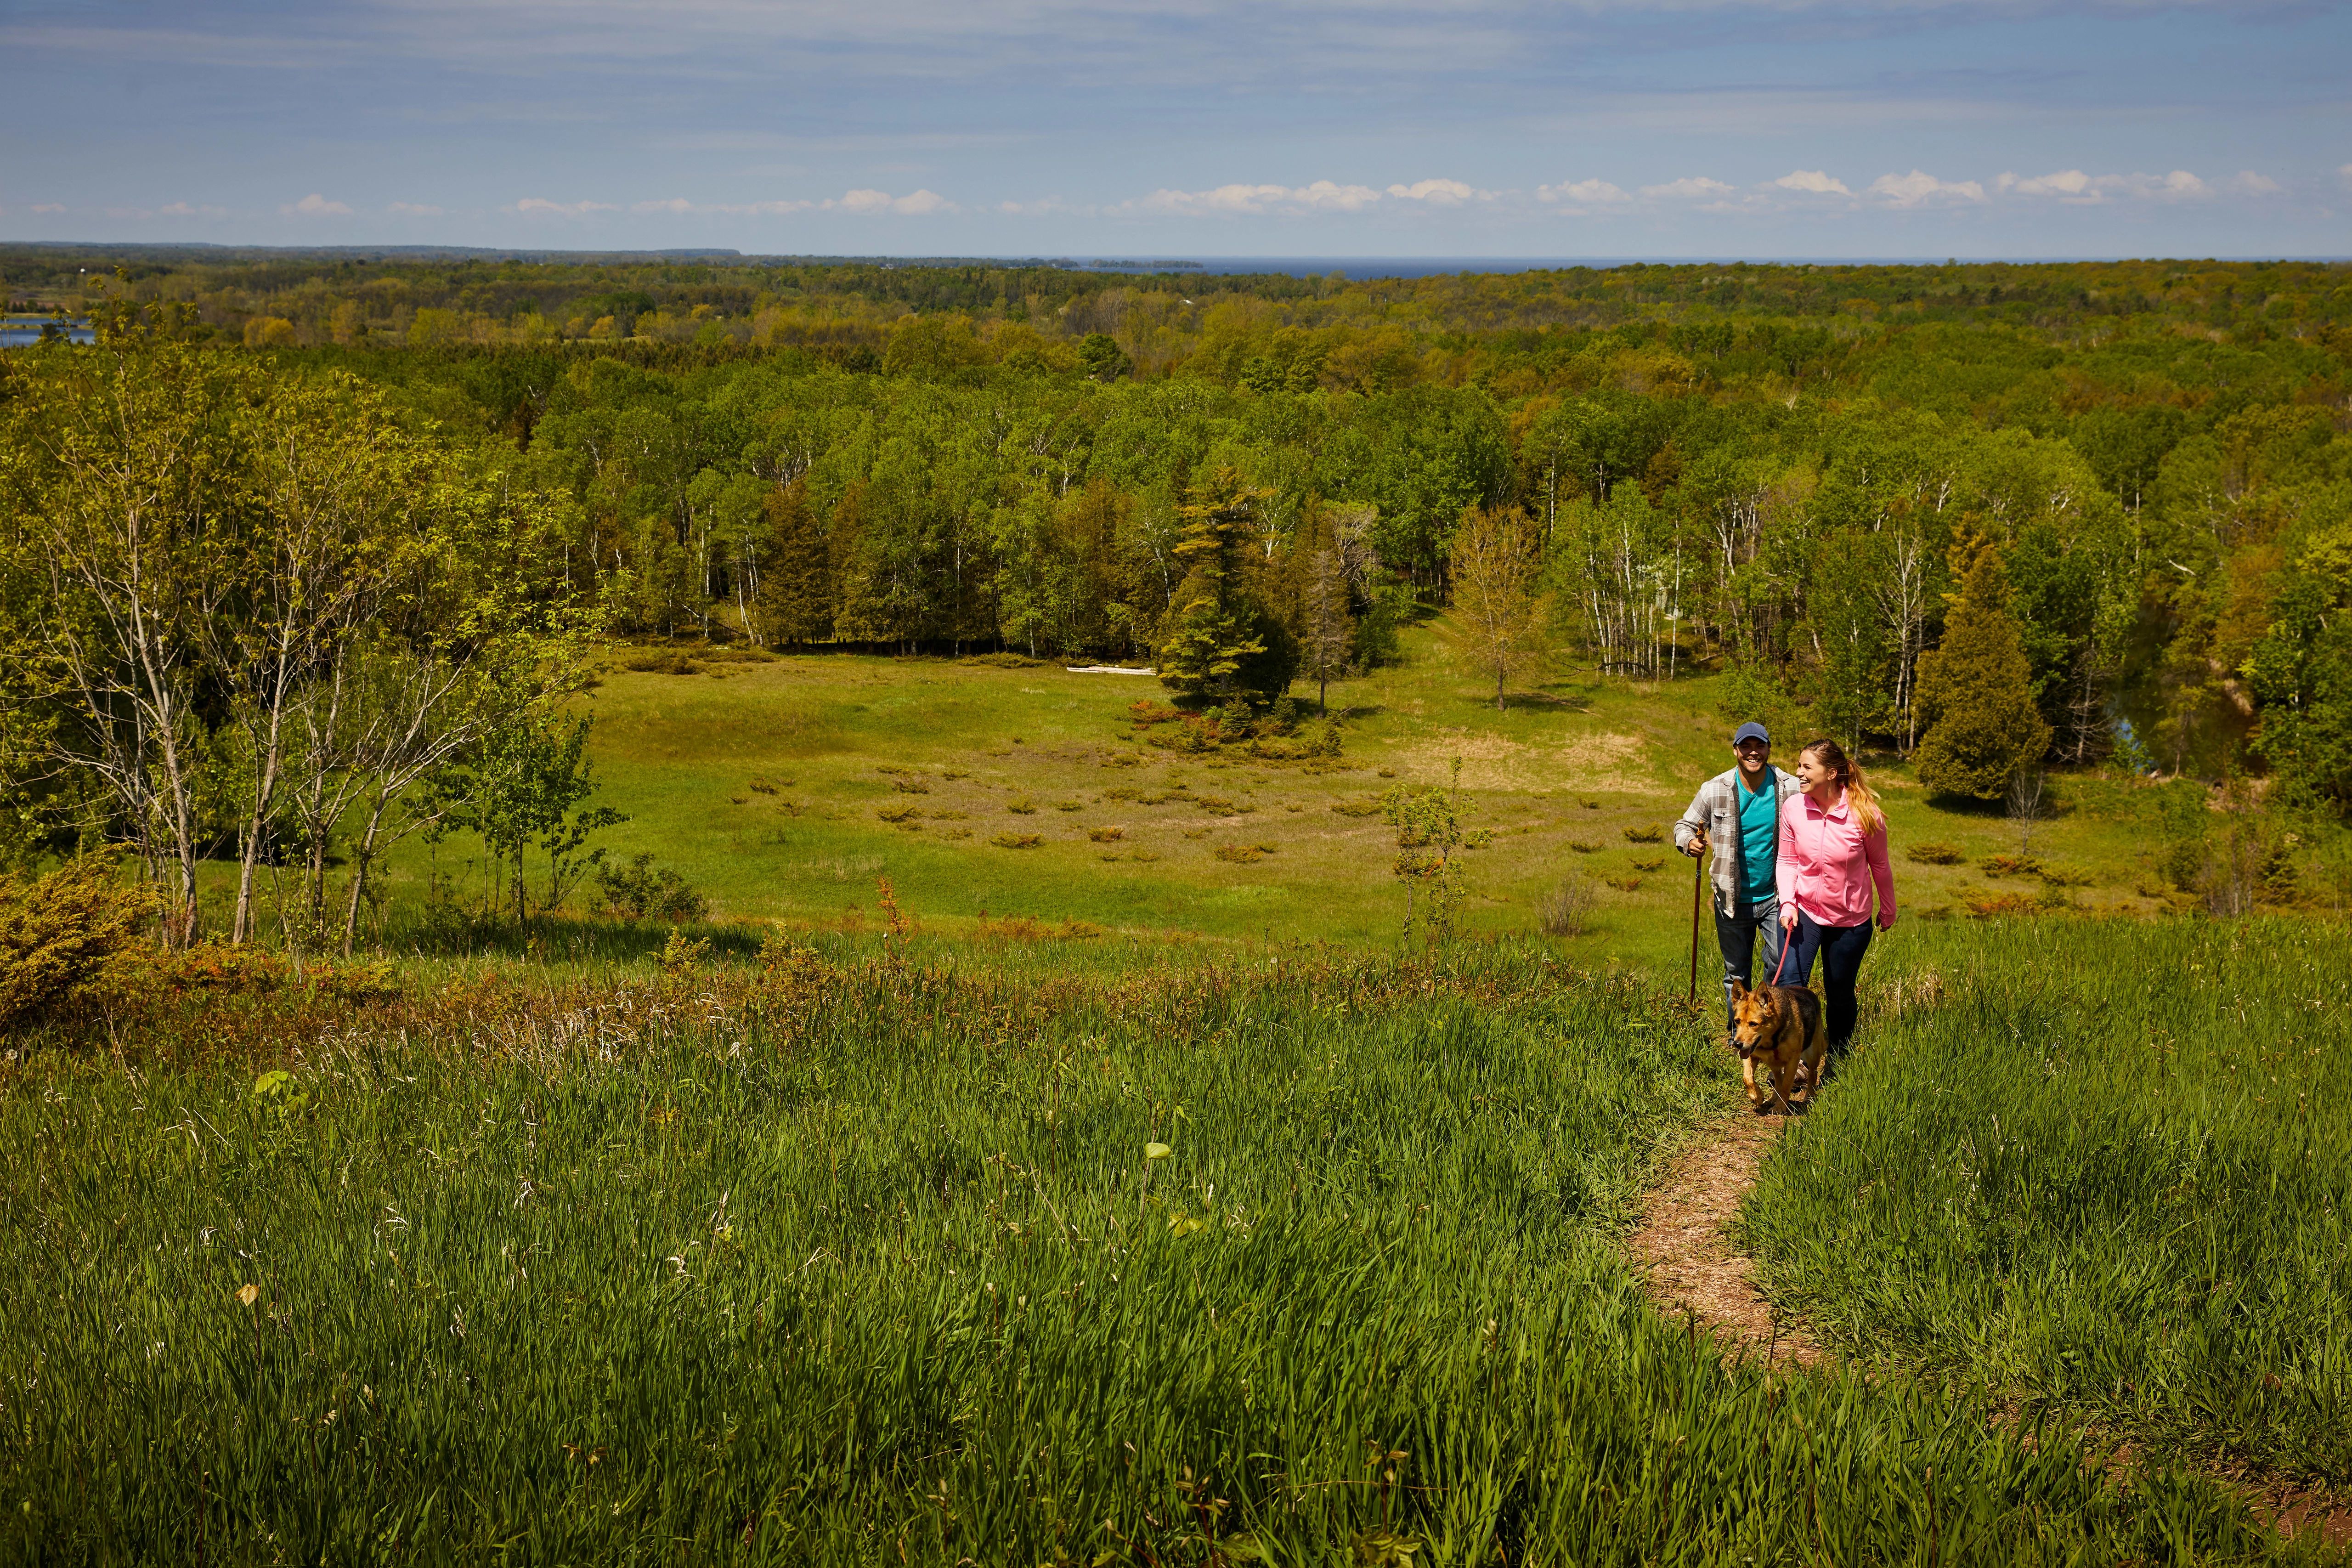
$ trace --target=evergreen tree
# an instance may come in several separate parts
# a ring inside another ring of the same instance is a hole
[[[2037,710],[2019,625],[2010,608],[2010,585],[1998,552],[1981,550],[1964,576],[1961,592],[1948,616],[1942,645],[1920,660],[1918,701],[1930,725],[1916,755],[1920,781],[1932,792],[1990,800],[2001,797],[2017,770],[2041,759],[2053,733]]]
[[[1237,470],[1225,467],[1204,486],[1194,486],[1180,513],[1183,528],[1173,552],[1186,573],[1171,602],[1171,618],[1160,649],[1160,679],[1178,692],[1225,700],[1244,692],[1268,700],[1286,689],[1298,663],[1296,641],[1252,592],[1245,575],[1256,509],[1270,492],[1246,489]]]
[[[770,490],[764,500],[768,563],[761,576],[756,609],[761,636],[771,642],[806,645],[831,635],[835,610],[832,564],[825,531],[807,497],[804,479],[795,479],[789,487]]]

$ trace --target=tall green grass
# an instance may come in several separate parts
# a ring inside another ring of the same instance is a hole
[[[1057,990],[887,965],[803,965],[765,985],[646,984],[539,1013],[461,1008],[403,1036],[360,1026],[319,1040],[282,1079],[184,1068],[139,1076],[44,1052],[8,1071],[0,1104],[0,1549],[22,1561],[1043,1563],[1909,1563],[2256,1560],[2275,1548],[2216,1489],[2155,1471],[2119,1489],[2053,1431],[2038,1446],[1985,1420],[1979,1402],[1842,1375],[1786,1379],[1737,1363],[1640,1297],[1611,1239],[1662,1139],[1726,1104],[1730,1076],[1706,1029],[1677,1022],[1651,989],[1495,951],[1444,973],[1377,967],[1146,977]]]
[[[2025,1398],[2179,1452],[2245,1462],[2337,1485],[2352,1482],[2352,942],[2339,926],[2283,921],[1999,924],[1928,939],[1906,988],[1915,1004],[1864,1030],[1859,1049],[1817,1110],[1773,1153],[1748,1205],[1747,1226],[1775,1280],[1850,1352],[1993,1380]]]

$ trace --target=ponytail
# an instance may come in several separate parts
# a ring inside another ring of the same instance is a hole
[[[1864,837],[1884,831],[1886,823],[1876,795],[1867,784],[1864,771],[1844,753],[1834,741],[1822,738],[1802,747],[1800,755],[1813,755],[1833,773],[1843,791],[1850,814]]]

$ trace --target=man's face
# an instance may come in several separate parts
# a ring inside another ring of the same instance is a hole
[[[1743,772],[1751,777],[1760,774],[1769,764],[1770,750],[1769,742],[1751,738],[1738,744],[1734,749],[1736,757]]]

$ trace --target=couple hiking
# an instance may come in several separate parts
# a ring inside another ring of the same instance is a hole
[[[1763,724],[1741,724],[1731,738],[1736,766],[1704,783],[1675,827],[1675,847],[1694,858],[1713,849],[1716,922],[1724,967],[1727,1022],[1736,986],[1751,983],[1809,987],[1816,957],[1822,962],[1825,1023],[1832,1054],[1842,1055],[1853,1034],[1856,1015],[1855,981],[1872,937],[1874,889],[1878,930],[1893,928],[1896,907],[1884,815],[1859,769],[1833,741],[1816,740],[1801,750],[1794,776],[1772,765],[1770,738]]]

